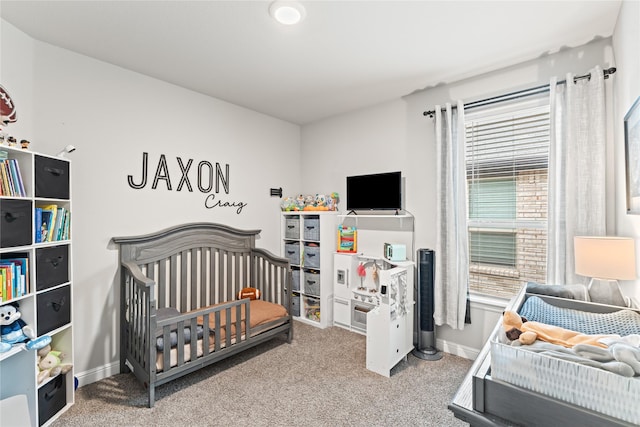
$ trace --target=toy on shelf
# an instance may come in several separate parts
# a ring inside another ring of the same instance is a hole
[[[357,252],[357,232],[356,227],[350,226],[338,225],[337,248],[337,252],[353,253]]]
[[[51,337],[47,336],[36,337],[32,328],[27,325],[25,321],[21,319],[21,313],[19,310],[19,304],[14,302],[0,306],[0,353],[8,351],[15,345],[24,343],[27,350],[36,349],[40,349],[51,343]]]
[[[43,382],[48,378],[54,377],[60,374],[65,374],[71,370],[72,366],[71,364],[63,364],[62,360],[66,356],[61,352],[52,350],[51,346],[47,345],[38,351],[38,370],[39,370],[37,379],[39,384]]]
[[[287,197],[282,200],[281,205],[281,210],[287,212],[291,211],[295,211],[297,206],[296,201],[293,197]]]
[[[325,194],[305,195],[301,194],[295,197],[285,197],[280,205],[281,210],[286,212],[301,211],[336,211],[338,202],[338,193],[333,192],[330,196]]]
[[[337,192],[333,192],[327,199],[327,205],[330,211],[335,211],[338,209],[337,207],[339,199],[339,196]]]
[[[7,125],[17,121],[17,113],[15,105],[11,97],[5,88],[0,84],[0,145],[8,144],[10,146],[14,146],[16,143],[16,139],[7,132]]]

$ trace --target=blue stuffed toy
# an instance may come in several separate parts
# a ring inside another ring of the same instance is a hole
[[[25,347],[30,350],[43,348],[51,342],[51,336],[36,337],[34,330],[21,319],[21,315],[18,303],[11,303],[0,307],[0,353],[9,351],[15,344],[26,343]]]

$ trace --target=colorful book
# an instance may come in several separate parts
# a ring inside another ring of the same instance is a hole
[[[15,269],[18,280],[17,283],[18,296],[22,296],[28,294],[30,289],[29,282],[29,262],[28,258],[24,257],[18,257],[14,258],[8,258],[0,260],[1,261],[5,261],[13,263],[16,267]]]
[[[66,240],[70,239],[70,212],[67,210],[65,213],[65,220],[62,240]]]
[[[35,228],[35,243],[38,243],[42,241],[42,208],[36,207],[35,210],[34,214]]]
[[[10,185],[9,187],[10,183],[7,173],[6,166],[4,161],[0,162],[0,174],[2,174],[3,194],[6,196],[11,196]]]
[[[52,214],[47,223],[47,231],[46,236],[47,237],[43,236],[43,241],[49,242],[54,240],[54,233],[57,215],[58,210],[58,206],[54,204],[50,205],[42,206],[43,212],[43,224],[44,222],[45,215],[48,211]]]
[[[21,174],[21,173],[17,159],[12,159],[14,166],[18,186],[17,191],[19,196],[24,197],[26,197],[26,192]]]
[[[4,289],[5,289],[8,300],[10,300],[17,297],[14,291],[14,270],[15,266],[11,263],[4,263],[0,261],[0,269],[4,270],[6,279]]]
[[[42,219],[40,229],[41,233],[41,237],[39,242],[47,242],[48,240],[49,231],[52,227],[53,211],[46,209],[41,209],[42,213],[41,214]]]

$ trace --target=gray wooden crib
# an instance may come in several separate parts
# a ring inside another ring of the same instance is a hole
[[[121,291],[120,320],[120,371],[128,373],[130,368],[137,378],[148,390],[148,407],[155,404],[155,387],[238,353],[281,334],[285,334],[288,342],[292,340],[291,291],[291,274],[288,260],[255,247],[255,239],[261,230],[242,230],[215,223],[187,223],[147,235],[112,238],[119,248]],[[258,298],[239,298],[240,291],[254,295],[260,293]]]

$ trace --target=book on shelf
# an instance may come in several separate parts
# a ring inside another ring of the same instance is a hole
[[[53,220],[53,211],[49,209],[41,208],[42,213],[41,214],[41,218],[42,218],[40,227],[41,235],[39,243],[48,241],[49,232],[52,228]]]
[[[53,231],[52,240],[56,241],[61,240],[61,232],[62,222],[64,217],[64,213],[65,209],[58,207],[57,210],[56,218]]]
[[[10,196],[25,197],[26,193],[22,179],[17,159],[5,159],[0,161],[0,180],[1,184],[0,189],[0,195]]]
[[[50,205],[41,206],[36,208],[35,216],[36,232],[36,242],[47,242],[65,240],[69,238],[69,224],[70,216],[69,211],[65,208],[52,204]],[[40,238],[38,238],[38,234],[40,234]]]
[[[0,259],[0,265],[6,264],[13,264],[15,276],[13,285],[14,295],[16,298],[27,294],[30,288],[29,283],[29,261],[27,257],[21,257],[17,256],[15,257]]]
[[[2,176],[2,194],[6,196],[11,196],[9,177],[8,176],[5,163],[3,160],[1,163],[0,161],[0,173]]]
[[[4,270],[4,278],[2,283],[3,291],[3,295],[6,295],[8,300],[19,297],[17,293],[16,284],[16,269],[15,264],[11,263],[5,263],[0,260],[0,270]]]
[[[27,257],[16,256],[15,258],[6,258],[0,259],[0,291],[3,301],[23,296],[29,293],[29,261]]]
[[[38,207],[36,207],[34,212],[35,232],[35,243],[40,243],[42,240],[42,208]]]
[[[7,300],[11,299],[7,292],[6,287],[6,274],[4,269],[0,268],[0,302],[9,301]]]
[[[19,163],[16,159],[12,159],[14,166],[16,177],[17,183],[18,181],[18,186],[17,190],[19,194],[19,196],[24,197],[26,197],[26,191],[24,185],[24,184],[20,170]]]

